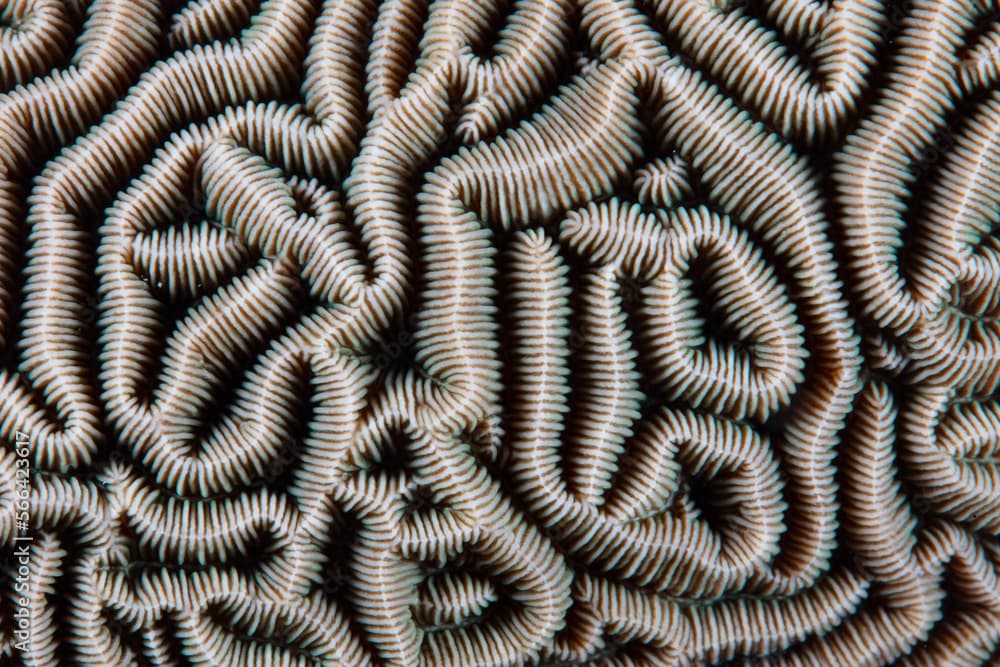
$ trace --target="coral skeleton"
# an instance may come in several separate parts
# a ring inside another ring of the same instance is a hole
[[[980,665],[1000,660],[1000,3],[973,0],[0,0],[0,665],[22,666],[643,667],[675,665]]]

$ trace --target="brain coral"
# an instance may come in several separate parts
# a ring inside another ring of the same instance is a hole
[[[0,0],[0,664],[32,666],[540,666],[997,664],[1000,650],[1000,2],[970,0]]]

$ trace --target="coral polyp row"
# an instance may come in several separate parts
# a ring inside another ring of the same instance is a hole
[[[981,664],[1000,655],[1000,232],[1000,6],[986,0],[716,2],[707,0],[385,0],[190,0],[0,0],[0,546],[0,663],[16,665],[248,665],[628,667],[727,663],[857,665]]]

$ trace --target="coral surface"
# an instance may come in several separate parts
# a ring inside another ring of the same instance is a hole
[[[737,663],[807,665],[969,665],[1000,661],[1000,2],[974,0],[0,0],[0,664],[31,666],[649,666]]]

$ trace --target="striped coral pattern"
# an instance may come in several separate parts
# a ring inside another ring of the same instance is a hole
[[[15,667],[635,667],[701,665],[980,665],[1000,662],[1000,2],[979,0],[0,0],[0,664]]]

